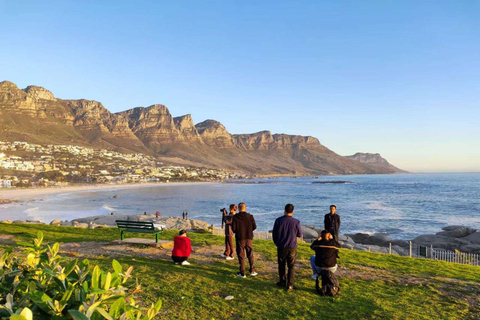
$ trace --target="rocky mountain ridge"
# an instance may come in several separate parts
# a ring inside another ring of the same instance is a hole
[[[392,168],[373,165],[342,157],[324,146],[315,137],[283,134],[272,134],[269,130],[250,134],[230,134],[220,122],[213,120],[206,120],[195,125],[190,114],[177,117],[173,117],[166,106],[158,104],[147,107],[138,107],[113,114],[99,102],[91,100],[64,100],[56,98],[50,91],[38,86],[30,86],[21,90],[13,82],[3,81],[0,85],[0,140],[12,141],[16,140],[34,143],[75,144],[110,149],[121,152],[139,152],[158,156],[168,162],[182,164],[227,169],[262,175],[299,175],[391,173],[395,172]]]
[[[346,156],[346,158],[352,159],[362,163],[369,164],[380,168],[384,168],[388,170],[391,170],[396,173],[407,173],[407,171],[398,168],[392,165],[384,158],[379,154],[377,153],[363,153],[359,152],[351,156]]]

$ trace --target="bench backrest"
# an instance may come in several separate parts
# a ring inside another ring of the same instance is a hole
[[[122,220],[116,220],[117,226],[119,228],[124,229],[128,229],[134,231],[140,231],[138,232],[145,231],[153,231],[155,230],[153,222],[136,221]]]

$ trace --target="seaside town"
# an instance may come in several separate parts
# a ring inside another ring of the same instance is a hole
[[[245,176],[224,170],[168,165],[151,156],[139,153],[131,154],[126,154],[104,149],[94,149],[73,145],[41,145],[18,141],[12,142],[0,141],[0,188],[56,186],[78,183],[85,184],[100,184],[113,183],[117,184],[180,181],[221,181],[237,178],[245,178]]]

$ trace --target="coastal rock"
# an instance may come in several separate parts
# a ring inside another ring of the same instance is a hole
[[[57,219],[52,221],[51,220],[50,225],[55,226],[60,226],[62,223],[62,221]]]
[[[443,228],[444,231],[437,233],[437,235],[443,236],[445,237],[462,238],[474,233],[476,230],[474,229],[462,226],[451,226]]]
[[[468,245],[464,245],[459,248],[460,251],[463,252],[476,254],[480,254],[480,245],[476,244],[470,244]]]
[[[8,224],[12,224],[12,220],[4,220],[0,221],[0,223]]]
[[[11,223],[18,224],[25,223],[25,221],[21,220],[15,220]]]
[[[477,230],[474,232],[467,236],[461,239],[469,242],[473,244],[480,245],[480,231],[478,230]]]
[[[303,238],[307,240],[312,239],[317,239],[318,237],[318,232],[316,231],[312,228],[306,226],[302,226],[302,230]]]

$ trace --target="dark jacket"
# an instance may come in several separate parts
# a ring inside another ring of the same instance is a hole
[[[245,212],[241,212],[233,216],[232,223],[232,230],[235,234],[236,240],[253,240],[253,231],[257,228],[254,217],[250,214]]]
[[[273,231],[273,240],[276,245],[278,249],[290,249],[297,248],[297,237],[302,237],[302,232],[301,228],[300,221],[290,216],[283,215],[285,216],[280,217],[275,220]]]
[[[224,223],[225,225],[225,236],[233,236],[232,227],[232,222],[234,215],[230,213],[231,214],[225,215],[222,218],[222,227]]]
[[[337,214],[331,214],[329,213],[325,215],[324,222],[324,226],[325,230],[329,231],[332,235],[336,235],[335,236],[339,234],[340,225],[341,221],[340,220],[340,216]]]
[[[322,268],[329,268],[334,267],[337,263],[337,252],[340,246],[334,239],[327,241],[323,239],[321,240],[316,240],[310,245],[311,249],[315,251],[315,265]]]

